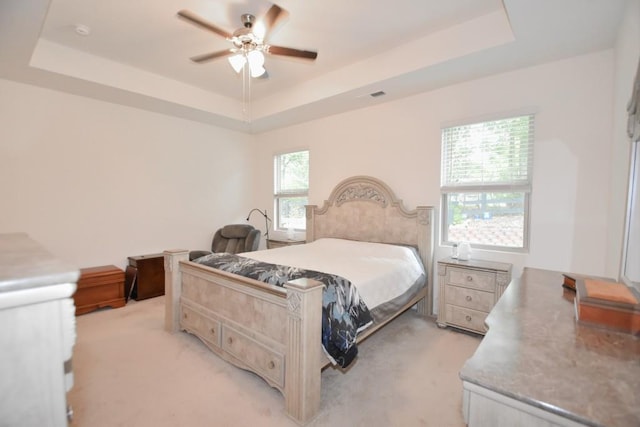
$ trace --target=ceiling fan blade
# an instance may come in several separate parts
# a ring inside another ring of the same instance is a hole
[[[264,33],[263,38],[267,38],[268,35],[276,29],[278,25],[282,23],[288,16],[288,12],[277,5],[273,4],[267,12],[259,21],[264,27]]]
[[[317,57],[317,52],[313,51],[301,50],[292,48],[277,46],[269,45],[266,50],[269,54],[302,58],[305,59],[315,60]]]
[[[202,28],[206,29],[226,38],[231,38],[232,34],[228,32],[205,20],[199,16],[187,10],[180,10],[177,14],[180,18],[184,19],[189,22]]]
[[[218,58],[230,55],[236,52],[232,49],[226,49],[228,50],[219,51],[200,55],[189,58],[194,62],[200,63],[209,61]]]

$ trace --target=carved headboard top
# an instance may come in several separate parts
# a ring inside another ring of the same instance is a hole
[[[393,192],[385,183],[378,179],[367,176],[354,176],[341,182],[335,187],[330,195],[329,199],[325,201],[323,207],[316,213],[322,214],[331,206],[340,206],[345,203],[357,201],[372,202],[377,204],[384,208],[391,204],[403,209],[402,201],[397,199]]]

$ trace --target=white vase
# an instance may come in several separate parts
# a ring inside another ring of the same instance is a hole
[[[471,247],[469,242],[461,242],[458,247],[458,259],[464,261],[469,260],[471,257]]]

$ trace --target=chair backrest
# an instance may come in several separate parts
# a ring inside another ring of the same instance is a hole
[[[223,227],[215,232],[212,242],[211,250],[218,253],[223,252],[234,253],[248,252],[257,250],[259,244],[261,231],[248,224],[231,224]]]

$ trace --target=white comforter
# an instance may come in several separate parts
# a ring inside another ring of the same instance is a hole
[[[274,249],[243,253],[239,255],[265,262],[296,267],[339,275],[351,281],[370,310],[383,303],[404,294],[424,273],[424,269],[414,250],[403,246],[328,238],[323,238],[307,244],[290,246]]]

